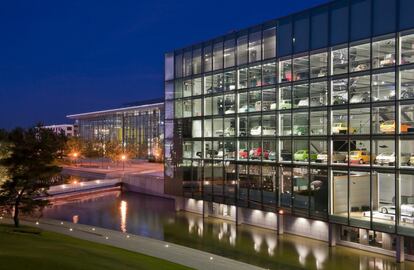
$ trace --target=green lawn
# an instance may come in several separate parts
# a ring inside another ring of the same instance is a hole
[[[24,227],[17,229],[11,226],[5,225],[0,225],[0,269],[16,270],[23,269],[55,269],[53,270],[76,269],[98,270],[109,269],[153,269],[172,270],[191,269],[176,264],[152,257],[109,246],[86,241],[55,233],[46,231],[41,231],[36,228]]]

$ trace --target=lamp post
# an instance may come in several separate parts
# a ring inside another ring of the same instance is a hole
[[[125,164],[126,156],[127,155],[123,154],[122,153],[121,158],[123,166],[123,172],[125,168]]]
[[[74,159],[75,163],[75,167],[77,167],[77,161],[78,153],[76,152],[74,153],[73,154]]]

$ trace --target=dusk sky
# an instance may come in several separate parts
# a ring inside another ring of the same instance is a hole
[[[163,59],[165,52],[218,36],[234,30],[240,29],[329,1],[325,0],[292,0],[246,1],[242,0],[226,1],[212,0],[207,2],[201,1],[141,1],[135,0],[113,1],[102,0],[98,1],[79,0],[63,1],[50,0],[34,1],[3,1],[0,10],[0,128],[11,128],[17,126],[30,126],[40,121],[46,124],[57,124],[71,122],[64,116],[71,114],[117,107],[124,103],[163,97]]]

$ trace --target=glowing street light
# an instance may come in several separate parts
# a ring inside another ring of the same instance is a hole
[[[77,165],[77,159],[79,155],[79,153],[75,152],[72,154],[75,162],[75,168]]]
[[[121,157],[122,162],[123,166],[123,172],[125,168],[125,162],[126,158],[127,158],[125,154],[122,154]]]

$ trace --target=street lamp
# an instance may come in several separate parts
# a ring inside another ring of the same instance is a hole
[[[77,167],[77,160],[78,154],[76,151],[74,154],[73,152],[73,156],[75,161],[75,167]]]
[[[121,158],[123,166],[123,172],[125,168],[125,165],[126,155],[124,154],[120,156],[122,157]]]

